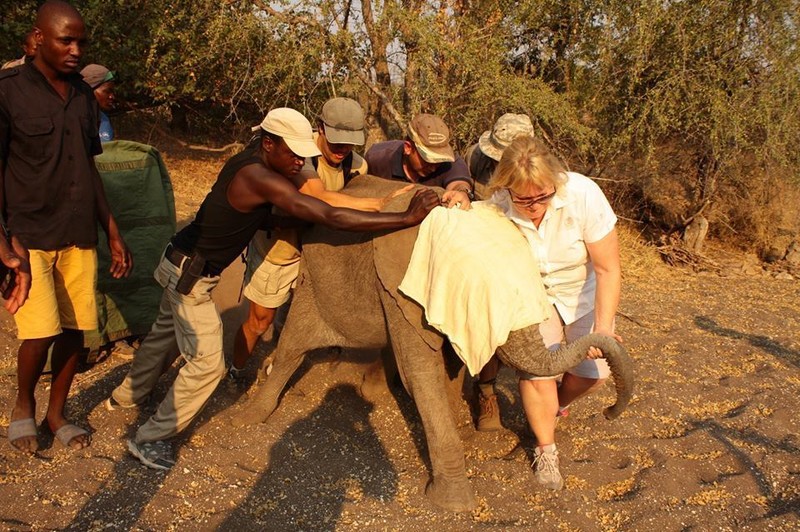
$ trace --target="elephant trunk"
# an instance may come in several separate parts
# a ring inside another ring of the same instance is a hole
[[[554,351],[547,350],[537,326],[533,326],[509,333],[508,342],[498,349],[498,356],[506,365],[523,372],[538,376],[555,376],[565,372],[574,367],[586,358],[589,347],[593,346],[601,350],[610,367],[616,390],[617,400],[615,404],[605,409],[604,414],[607,419],[613,419],[619,416],[626,408],[632,396],[634,379],[633,370],[633,362],[624,346],[611,337],[598,334],[589,334]]]

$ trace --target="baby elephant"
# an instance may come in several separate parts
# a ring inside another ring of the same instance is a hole
[[[426,324],[421,308],[396,289],[405,274],[418,230],[417,226],[387,234],[350,233],[315,227],[304,236],[300,275],[291,308],[274,355],[272,371],[249,401],[231,421],[237,426],[265,421],[277,407],[280,394],[308,351],[329,346],[376,349],[391,345],[402,381],[419,411],[429,449],[433,474],[425,493],[435,504],[453,511],[466,511],[475,507],[476,501],[465,471],[464,449],[449,407],[442,335]],[[553,353],[545,348],[537,325],[512,332],[499,351],[500,359],[510,367],[535,375],[558,375],[585,359],[589,345],[599,347],[610,364],[617,394],[617,403],[604,411],[610,420],[622,412],[631,398],[633,386],[633,364],[623,346],[608,336],[589,335]],[[381,197],[404,184],[361,175],[352,181],[344,191],[358,197]],[[412,192],[395,199],[388,209],[401,210]]]

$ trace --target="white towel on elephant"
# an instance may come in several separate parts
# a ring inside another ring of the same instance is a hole
[[[447,336],[472,375],[476,375],[493,355],[497,347],[506,343],[509,332],[545,321],[550,316],[550,308],[538,268],[526,238],[496,207],[479,202],[469,211],[436,207],[421,224],[408,268],[398,290],[422,306],[429,324]]]

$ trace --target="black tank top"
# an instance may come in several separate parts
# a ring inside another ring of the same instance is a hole
[[[262,225],[271,212],[273,205],[266,203],[249,212],[240,212],[230,205],[227,198],[227,189],[235,174],[244,167],[253,164],[264,164],[256,152],[259,143],[251,143],[245,150],[228,160],[224,166],[211,190],[204,200],[193,222],[173,236],[172,243],[178,249],[189,254],[197,251],[206,261],[206,274],[218,275],[240,255],[256,232]]]

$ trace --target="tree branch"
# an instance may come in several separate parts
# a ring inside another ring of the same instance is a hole
[[[279,11],[273,8],[267,3],[262,0],[253,0],[253,3],[260,9],[266,13],[284,22],[298,24],[296,23],[305,24],[314,27],[321,31],[324,31],[318,20],[311,17],[303,16],[290,11]]]
[[[361,69],[355,69],[354,72],[361,82],[378,98],[397,125],[403,129],[406,127],[406,123],[401,114],[396,109],[389,98],[389,97],[372,82]]]

